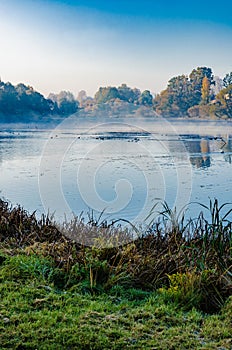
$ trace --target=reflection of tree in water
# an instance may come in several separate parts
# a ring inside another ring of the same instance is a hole
[[[210,160],[210,155],[209,157],[210,151],[209,143],[208,139],[201,139],[200,145],[201,149],[202,159],[202,167],[210,167],[211,163]]]
[[[232,139],[231,135],[226,135],[225,139],[224,137],[225,143],[222,149],[224,153],[226,153],[224,157],[225,161],[229,163],[230,164],[232,164],[232,153],[231,155],[232,149]]]
[[[190,158],[189,158],[192,165],[198,167],[196,168],[201,168],[210,167],[211,163],[210,160],[209,151],[210,153],[209,143],[208,139],[201,138],[198,134],[194,139],[190,140],[185,140],[184,142],[186,146],[186,147],[190,154]]]
[[[215,142],[211,145],[216,152],[220,151],[225,154],[224,156],[224,160],[232,165],[232,138],[230,135],[226,135],[215,137],[203,138],[199,135],[195,135],[192,139],[188,140],[184,140],[185,145],[190,154],[190,161],[192,165],[198,168],[205,168],[211,166],[210,153],[210,140]]]

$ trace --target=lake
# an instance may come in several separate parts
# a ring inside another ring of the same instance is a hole
[[[181,120],[116,118],[98,119],[90,118],[83,119],[70,117],[55,127],[37,126],[1,126],[0,137],[0,196],[14,204],[19,204],[31,212],[36,210],[38,215],[49,212],[55,215],[56,220],[62,221],[65,216],[69,219],[73,214],[85,217],[92,209],[96,218],[104,211],[103,217],[109,220],[121,218],[136,223],[143,222],[153,209],[155,216],[162,207],[160,201],[166,201],[172,209],[176,206],[178,211],[189,203],[188,215],[194,217],[202,208],[193,201],[209,205],[209,199],[219,198],[220,203],[231,202],[232,174],[232,123],[224,121],[190,121]]]

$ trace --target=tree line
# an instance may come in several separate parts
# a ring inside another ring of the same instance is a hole
[[[145,106],[150,108],[154,111],[156,115],[164,117],[178,117],[201,118],[232,118],[232,72],[228,73],[223,79],[213,75],[212,69],[208,67],[197,67],[188,75],[181,75],[171,78],[168,82],[166,89],[153,97],[149,90],[141,91],[136,88],[132,89],[125,84],[118,87],[100,87],[93,98],[88,97],[84,91],[81,91],[78,97],[79,104],[82,108],[96,110],[96,106],[103,104],[107,104],[118,103],[118,106],[128,103],[138,106]]]
[[[56,95],[51,93],[47,99],[41,94],[33,89],[31,86],[27,86],[21,83],[15,86],[8,82],[6,83],[0,81],[0,122],[29,122],[34,121],[41,122],[49,120],[49,118],[56,116],[64,116],[64,117],[76,112],[78,108],[78,102],[70,92],[63,91]]]
[[[191,72],[189,76],[185,75],[180,75],[169,80],[167,88],[155,97],[153,101],[153,106],[157,113],[165,117],[205,117],[232,118],[232,72],[227,74],[223,79],[213,76],[212,69],[207,67],[198,67]]]
[[[122,113],[128,110],[128,106],[133,106],[132,110],[134,114],[136,110],[143,108],[151,110],[158,116],[167,117],[214,118],[232,118],[232,72],[228,73],[223,79],[219,77],[214,76],[211,68],[207,67],[197,67],[188,75],[180,75],[170,79],[165,90],[155,96],[148,90],[141,91],[137,88],[131,88],[124,84],[118,87],[111,86],[105,87],[100,87],[93,97],[89,97],[84,90],[80,91],[76,98],[70,91],[62,91],[58,94],[51,93],[47,98],[32,88],[21,83],[15,86],[8,82],[5,83],[0,80],[0,122],[16,122],[43,121],[57,117],[66,117],[80,110],[85,112],[92,111],[93,115],[98,110],[104,110],[103,107],[114,111],[120,110]]]

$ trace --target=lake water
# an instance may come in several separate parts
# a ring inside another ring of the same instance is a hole
[[[178,211],[190,202],[199,202],[209,205],[209,199],[217,198],[222,203],[231,202],[232,174],[232,122],[192,121],[148,119],[94,119],[69,118],[56,127],[47,129],[43,127],[7,127],[3,125],[0,132],[0,196],[15,204],[19,204],[29,211],[36,210],[38,214],[49,212],[54,213],[57,220],[63,220],[65,214],[69,218],[72,213],[85,216],[93,208],[96,218],[103,209],[105,218],[110,219],[123,218],[135,223],[143,221],[152,209],[159,211],[162,206],[156,204],[165,200],[171,208],[177,207]],[[200,205],[191,203],[188,210],[188,215],[194,217],[201,209]]]

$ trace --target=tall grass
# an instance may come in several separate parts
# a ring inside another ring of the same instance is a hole
[[[93,293],[109,290],[116,286],[135,288],[147,290],[158,290],[166,297],[186,306],[187,308],[196,307],[206,312],[213,312],[219,310],[225,301],[232,293],[232,224],[229,220],[230,208],[224,213],[227,204],[219,205],[218,200],[210,201],[209,207],[202,204],[201,207],[209,211],[211,217],[206,219],[202,212],[193,220],[185,220],[184,214],[179,215],[165,203],[156,221],[152,220],[153,213],[150,214],[150,224],[140,232],[139,237],[133,240],[133,231],[108,223],[100,218],[96,220],[92,215],[87,223],[75,217],[72,222],[65,223],[62,228],[62,233],[57,228],[49,217],[44,215],[39,220],[34,213],[30,214],[20,206],[12,207],[7,202],[0,200],[0,247],[3,255],[14,255],[20,252],[27,255],[38,255],[53,260],[56,271],[54,283],[54,288],[75,289]],[[105,236],[111,244],[105,246]]]

